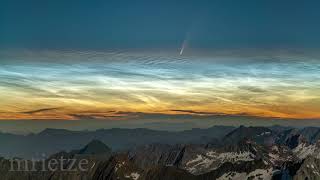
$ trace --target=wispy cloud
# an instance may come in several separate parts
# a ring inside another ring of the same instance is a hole
[[[43,109],[39,109],[30,111],[21,112],[21,113],[30,114],[40,113],[52,111],[62,109],[60,108],[41,108]]]

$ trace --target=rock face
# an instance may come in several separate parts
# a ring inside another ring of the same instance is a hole
[[[268,128],[262,127],[248,127],[240,126],[240,127],[232,131],[223,138],[222,141],[225,144],[233,144],[243,140],[243,139],[247,138],[251,139],[260,144],[263,144],[267,142],[267,139],[272,138],[273,134],[273,131]]]
[[[296,180],[301,180],[310,179],[308,180],[319,179],[320,177],[320,160],[311,156],[310,156],[305,159],[300,167],[295,174],[293,179]]]
[[[295,134],[297,135],[293,135],[288,138],[285,143],[285,145],[287,145],[290,149],[294,149],[296,147],[300,144],[305,143],[307,142],[304,137],[300,134]]]
[[[216,179],[221,180],[260,179],[291,180],[320,179],[320,142],[314,141],[318,134],[318,128],[307,128],[312,131],[307,132],[307,129],[295,129],[281,128],[277,127],[275,132],[268,128],[254,127],[239,127],[214,142],[195,144],[186,143],[170,144],[154,143],[136,146],[127,150],[114,152],[102,142],[98,140],[93,140],[83,147],[68,152],[62,151],[49,156],[44,162],[46,166],[50,164],[50,161],[57,159],[74,159],[76,166],[85,160],[87,161],[82,165],[85,170],[77,169],[74,171],[66,171],[65,169],[71,166],[71,162],[64,164],[60,162],[53,164],[52,168],[64,168],[53,171],[42,171],[38,169],[42,166],[40,160],[35,163],[36,171],[10,171],[12,167],[18,168],[17,162],[13,162],[13,167],[10,160],[4,158],[0,159],[0,168],[1,180],[76,180],[80,179],[83,180],[155,180],[209,180]],[[21,166],[22,168],[28,165],[29,169],[32,164],[31,160],[18,159],[27,163]],[[43,136],[50,136],[51,132],[43,132]],[[55,132],[56,135],[64,134],[64,131]],[[269,139],[273,139],[272,143],[266,143]]]
[[[174,145],[174,146],[155,144],[151,144],[153,145],[148,145],[140,147],[137,148],[129,152],[129,155],[132,161],[139,166],[139,167],[144,168],[152,166],[171,166],[180,167],[184,159],[188,154],[190,150],[193,150],[193,148],[201,148],[197,146],[187,145]]]

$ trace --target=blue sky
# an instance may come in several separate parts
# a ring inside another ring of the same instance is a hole
[[[71,0],[67,1],[61,0],[30,0],[26,1],[16,0],[0,0],[0,47],[7,48],[38,48],[61,49],[99,49],[122,48],[178,48],[189,33],[190,46],[197,48],[212,48],[267,47],[283,48],[294,47],[304,48],[311,47],[319,47],[320,38],[318,33],[320,29],[319,19],[320,15],[318,9],[320,2],[315,0],[300,1],[296,0],[245,0],[239,1],[223,0],[165,0],[161,1],[151,0],[139,0],[135,1],[127,0]]]

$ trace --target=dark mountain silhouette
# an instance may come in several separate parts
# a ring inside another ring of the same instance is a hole
[[[96,154],[107,153],[111,153],[111,149],[106,145],[100,141],[98,140],[94,140],[92,141],[83,148],[84,149],[79,150],[78,154]]]

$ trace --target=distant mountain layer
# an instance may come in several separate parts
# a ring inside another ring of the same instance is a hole
[[[241,126],[237,128],[228,126],[216,126],[206,129],[195,129],[177,132],[167,131],[161,131],[146,129],[102,129],[94,131],[72,131],[60,129],[46,129],[38,134],[22,135],[17,135],[5,133],[0,133],[0,156],[6,157],[37,158],[50,155],[60,151],[69,151],[75,149],[79,149],[88,143],[93,140],[98,140],[109,146],[114,151],[120,151],[132,149],[141,145],[156,144],[170,145],[181,144],[196,144],[205,145],[209,147],[218,147],[227,144],[233,144],[238,142],[245,138],[249,138],[259,144],[270,146],[275,143],[287,146],[292,149],[296,147],[301,143],[310,144],[314,144],[320,139],[320,128],[314,127],[307,127],[301,129],[277,126],[267,127],[247,127]]]
[[[49,155],[61,151],[68,151],[74,149],[78,149],[82,147],[87,143],[95,139],[101,141],[111,147],[114,151],[130,149],[137,146],[156,143],[165,144],[190,144],[195,143],[200,144],[204,144],[214,139],[218,139],[235,129],[234,127],[224,126],[216,126],[206,129],[195,129],[178,132],[161,131],[146,129],[102,129],[94,131],[72,131],[60,129],[46,129],[38,134],[22,135],[17,135],[5,133],[0,133],[0,156],[9,157],[36,158],[41,157],[44,155]]]

